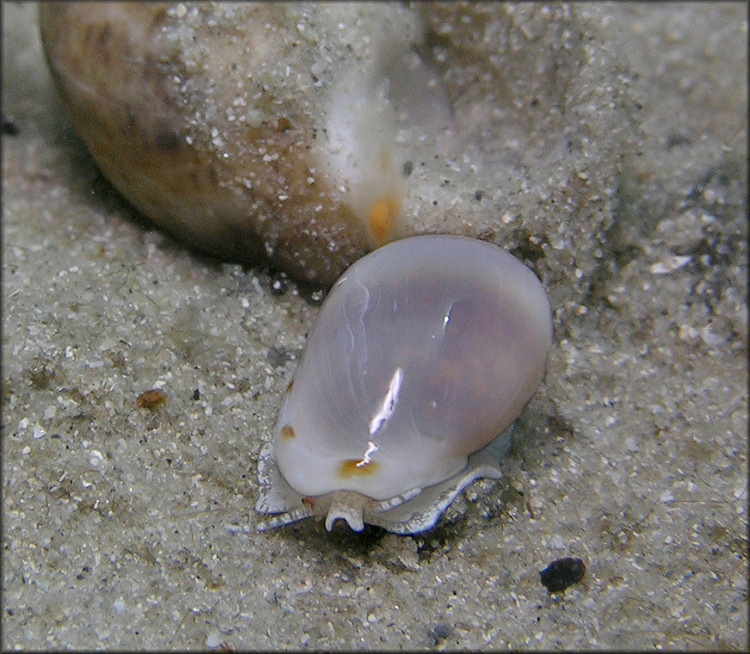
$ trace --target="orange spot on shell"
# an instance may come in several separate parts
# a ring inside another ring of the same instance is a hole
[[[285,393],[290,393],[294,385],[294,380],[291,380],[286,388]]]
[[[389,241],[398,211],[397,202],[392,198],[386,196],[375,201],[370,208],[369,221],[370,227],[374,237],[378,245],[382,245]]]
[[[291,425],[287,424],[280,429],[280,434],[282,438],[292,439],[296,437],[296,434],[294,430]]]
[[[340,462],[338,469],[338,476],[341,478],[351,478],[359,476],[366,476],[374,473],[379,469],[380,464],[374,461],[368,461],[357,459],[347,459]]]

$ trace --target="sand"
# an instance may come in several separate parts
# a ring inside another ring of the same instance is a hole
[[[747,6],[739,3],[605,5],[606,31],[631,73],[645,136],[640,166],[622,181],[614,255],[598,270],[587,299],[562,311],[544,383],[517,423],[521,438],[503,465],[503,480],[477,482],[450,508],[435,530],[402,537],[372,527],[357,535],[340,523],[328,534],[319,519],[264,533],[256,533],[257,455],[272,429],[281,399],[323,297],[271,273],[199,257],[141,220],[98,172],[60,106],[41,54],[34,3],[3,3],[2,419],[3,526],[2,649],[412,649],[747,648]],[[585,561],[584,580],[552,596],[540,582],[539,570],[567,555]],[[139,395],[159,388],[167,399],[151,409],[138,406]]]

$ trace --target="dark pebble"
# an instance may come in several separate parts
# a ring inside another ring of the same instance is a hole
[[[550,592],[556,592],[564,590],[571,585],[578,582],[583,578],[585,571],[585,565],[581,559],[577,558],[563,558],[553,562],[540,572],[541,582]]]

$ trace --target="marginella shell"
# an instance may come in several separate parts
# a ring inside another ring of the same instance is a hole
[[[315,515],[325,515],[328,530],[338,518],[360,531],[367,522],[401,534],[428,530],[459,492],[477,477],[500,477],[499,461],[509,443],[508,429],[541,381],[552,336],[550,306],[540,282],[524,264],[492,244],[459,236],[437,235],[406,238],[384,246],[354,263],[334,285],[321,308],[300,363],[281,408],[272,443],[262,451],[259,472],[261,495],[256,508],[261,513],[281,513],[260,527],[265,529]]]
[[[298,278],[329,284],[352,262],[371,249],[400,236],[398,221],[402,200],[402,161],[395,158],[396,123],[415,119],[405,98],[395,105],[388,92],[397,88],[428,108],[420,133],[447,123],[450,113],[440,87],[418,57],[408,52],[417,31],[415,18],[398,6],[358,7],[358,3],[342,3],[339,7],[274,3],[179,4],[153,3],[60,3],[43,3],[40,16],[42,38],[50,69],[76,127],[105,176],[144,214],[180,238],[207,252],[250,263],[266,257]],[[339,19],[342,27],[362,21],[364,16],[377,27],[380,42],[389,37],[390,49],[354,51],[343,29],[332,28]],[[309,59],[317,37],[310,36],[314,25],[324,25],[329,44],[362,63],[345,73],[334,51]],[[219,14],[226,23],[216,27]]]

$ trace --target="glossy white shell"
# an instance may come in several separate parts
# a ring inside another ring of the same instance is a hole
[[[353,530],[362,530],[364,521],[401,534],[429,529],[460,490],[479,476],[500,477],[499,460],[510,439],[496,438],[511,425],[541,381],[552,334],[550,307],[545,292],[535,275],[518,260],[492,244],[469,238],[443,235],[406,238],[380,248],[353,264],[336,283],[323,304],[307,343],[306,350],[281,409],[271,446],[262,451],[259,475],[262,488],[257,511],[282,514],[260,527],[268,528],[314,515],[327,515],[326,527],[330,530],[335,519],[345,519]]]

